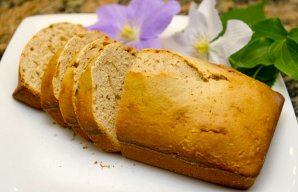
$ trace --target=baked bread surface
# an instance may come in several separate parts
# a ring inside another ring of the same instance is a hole
[[[73,129],[77,133],[81,135],[84,139],[90,140],[90,138],[81,127],[77,121],[76,106],[77,95],[76,92],[78,84],[78,81],[86,67],[92,63],[96,57],[101,51],[104,46],[112,42],[114,42],[106,36],[98,39],[91,42],[86,45],[82,49],[74,59],[75,60],[73,65],[66,68],[61,84],[61,89],[59,95],[59,101],[58,99],[60,111],[65,123]]]
[[[115,125],[115,118],[122,93],[124,80],[125,75],[135,59],[135,50],[124,46],[118,43],[113,43],[105,46],[96,59],[95,62],[88,66],[81,76],[79,80],[77,94],[77,116],[80,125],[90,137],[93,142],[101,149],[108,152],[120,152],[120,147],[116,136]]]
[[[18,85],[16,89],[13,94],[14,98],[34,108],[41,109],[40,99],[41,89],[41,83],[43,75],[48,63],[51,59],[61,47],[63,47],[70,37],[86,30],[80,25],[72,24],[63,22],[65,23],[57,23],[53,24],[48,27],[43,29],[34,35],[24,48],[21,55],[19,63],[19,80]]]
[[[252,185],[262,166],[281,111],[284,100],[283,96],[273,91],[266,85],[227,67],[212,64],[189,57],[179,55],[169,51],[148,49],[139,52],[135,63],[126,76],[123,94],[120,104],[116,124],[116,133],[121,145],[122,154],[127,157],[190,176],[216,183],[238,188],[247,188]],[[231,179],[225,179],[230,175]]]
[[[75,64],[75,60],[78,55],[80,50],[87,44],[91,42],[104,36],[104,33],[96,31],[86,31],[86,32],[78,34],[69,39],[65,46],[58,51],[53,57],[47,66],[42,79],[41,90],[41,105],[44,110],[59,124],[64,127],[69,126],[65,122],[60,111],[59,102],[58,102],[61,89],[61,83],[64,75],[67,69]]]

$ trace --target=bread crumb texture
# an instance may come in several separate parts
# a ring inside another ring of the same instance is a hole
[[[58,100],[61,89],[61,84],[62,80],[67,68],[74,65],[77,57],[79,53],[83,48],[85,45],[103,37],[105,34],[101,32],[97,31],[86,31],[86,32],[78,34],[72,37],[66,44],[57,62],[57,71],[53,79],[54,92],[56,99],[57,97]]]
[[[57,23],[52,25],[40,31],[35,35],[32,38],[27,44],[23,50],[20,61],[20,76],[23,80],[25,84],[35,91],[35,92],[40,93],[41,81],[48,62],[51,58],[58,50],[60,48],[65,45],[69,38],[78,33],[84,31],[84,29],[81,25],[77,25],[68,23]]]

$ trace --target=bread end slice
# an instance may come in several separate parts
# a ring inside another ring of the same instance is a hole
[[[23,49],[20,59],[19,64],[19,82],[17,87],[13,94],[14,98],[28,105],[41,110],[40,98],[41,92],[41,83],[43,75],[49,61],[58,50],[59,48],[63,47],[66,42],[74,35],[81,32],[86,30],[80,25],[73,24],[65,22],[52,24],[48,27],[41,30],[33,36]]]

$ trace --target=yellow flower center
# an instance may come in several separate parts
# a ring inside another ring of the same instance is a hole
[[[125,42],[129,42],[137,40],[138,33],[136,29],[133,29],[130,25],[126,24],[126,26],[125,24],[120,32],[121,37],[123,37],[124,38]]]
[[[209,42],[205,40],[200,40],[198,41],[194,44],[194,46],[195,50],[198,55],[198,56],[203,57],[207,55],[209,50]]]

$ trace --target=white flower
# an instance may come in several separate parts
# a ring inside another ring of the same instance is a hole
[[[164,48],[170,49],[175,51],[203,59],[213,63],[229,65],[228,59],[230,55],[234,53],[240,49],[248,43],[251,38],[253,32],[252,31],[247,24],[239,20],[229,20],[227,24],[227,28],[224,34],[218,38],[217,38],[223,28],[218,12],[215,8],[216,0],[203,0],[199,7],[196,10],[196,5],[194,4],[191,5],[189,13],[189,21],[188,25],[182,32],[175,34],[172,38],[172,43],[165,44]]]

